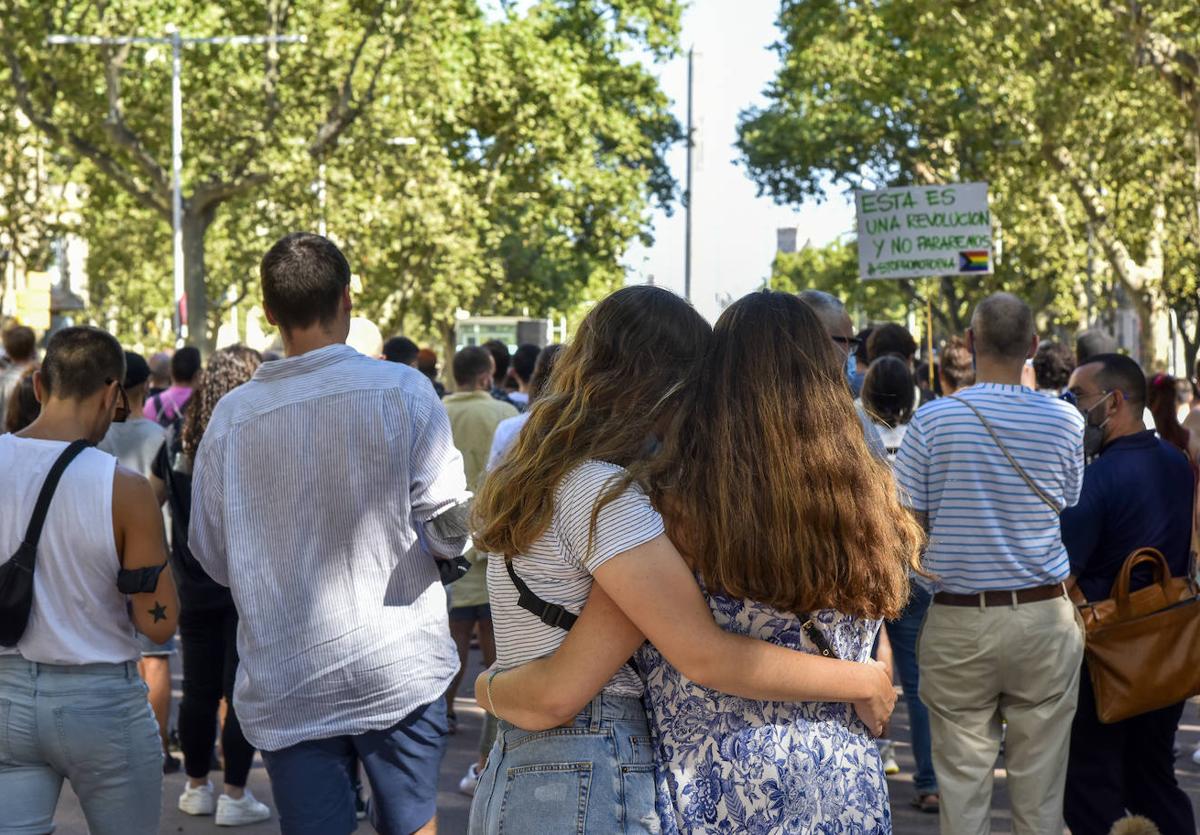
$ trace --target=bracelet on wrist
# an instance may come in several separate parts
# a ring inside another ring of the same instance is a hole
[[[495,670],[488,674],[486,681],[486,694],[491,714],[498,719],[502,718],[498,712],[493,697],[493,680],[504,670]]]

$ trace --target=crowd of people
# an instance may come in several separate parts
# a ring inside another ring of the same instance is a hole
[[[1100,330],[1081,333],[1074,347],[1039,340],[1033,311],[1003,292],[978,304],[968,331],[923,354],[905,326],[889,322],[857,331],[841,300],[823,291],[753,293],[731,304],[712,327],[685,301],[660,287],[626,286],[593,307],[568,345],[464,346],[448,360],[449,393],[437,378],[437,355],[398,335],[374,358],[350,348],[350,267],[334,243],[303,232],[282,237],[261,261],[262,304],[282,337],[282,357],[232,345],[203,358],[194,347],[144,358],[96,327],[68,327],[51,335],[39,363],[35,333],[18,325],[3,332],[7,367],[0,374],[1,547],[35,555],[28,608],[17,605],[23,587],[0,567],[0,687],[0,833],[49,833],[63,780],[71,781],[93,834],[158,832],[164,772],[186,771],[179,809],[233,827],[274,817],[284,833],[347,834],[366,815],[381,834],[435,833],[438,774],[472,645],[486,667],[474,687],[488,718],[460,790],[473,796],[470,833],[890,833],[888,774],[899,769],[887,735],[899,685],[907,706],[914,760],[912,807],[939,815],[943,833],[988,833],[997,758],[1003,753],[1015,832],[1104,834],[1132,813],[1168,835],[1195,832],[1193,807],[1173,775],[1182,702],[1108,724],[1099,721],[1078,606],[1107,599],[1129,553],[1155,547],[1175,576],[1189,576],[1200,456],[1200,410],[1190,382],[1145,372]],[[170,657],[178,651],[184,672],[176,741],[170,731]],[[245,787],[257,751],[270,776],[274,811]]]

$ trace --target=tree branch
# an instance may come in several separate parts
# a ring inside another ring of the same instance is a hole
[[[98,168],[143,205],[167,219],[171,217],[170,206],[163,196],[145,187],[111,155],[83,137],[58,125],[49,113],[38,108],[33,100],[29,84],[10,40],[6,37],[1,37],[3,51],[10,73],[17,105],[33,125],[58,144],[72,149],[89,160]]]
[[[152,181],[156,189],[165,193],[171,188],[165,170],[149,151],[141,140],[128,126],[124,119],[121,102],[120,72],[129,51],[128,45],[118,51],[106,46],[104,50],[105,58],[104,72],[108,112],[104,122],[105,133],[114,144],[127,150],[141,169]],[[114,60],[114,53],[119,53],[120,57]]]
[[[264,102],[264,117],[261,129],[247,138],[245,151],[241,153],[237,162],[231,166],[232,180],[238,180],[249,170],[261,151],[265,141],[273,129],[281,109],[278,93],[280,77],[280,43],[268,41],[265,48],[263,88]],[[277,36],[283,34],[290,14],[290,2],[286,0],[271,3],[268,12],[270,23],[267,35]]]
[[[307,150],[313,158],[321,158],[337,141],[340,136],[362,113],[374,100],[378,81],[384,66],[393,53],[399,38],[396,25],[384,33],[385,43],[383,51],[369,72],[370,79],[363,94],[356,98],[354,90],[354,82],[368,42],[379,28],[384,16],[384,4],[380,3],[373,18],[366,26],[352,53],[350,64],[324,122],[318,129]],[[401,22],[407,19],[412,2],[408,0],[399,16]]]
[[[1130,0],[1126,9],[1116,2],[1110,4],[1115,16],[1128,16],[1130,23],[1130,33],[1136,46],[1141,49],[1161,73],[1170,74],[1191,85],[1193,89],[1200,80],[1200,57],[1185,49],[1171,37],[1153,28],[1153,22],[1137,0]]]
[[[197,211],[208,209],[239,195],[252,190],[269,180],[269,175],[265,173],[255,172],[233,179],[217,181],[209,181],[197,185],[188,201],[189,205]]]
[[[1162,279],[1164,264],[1163,244],[1165,237],[1166,208],[1163,199],[1158,199],[1152,210],[1150,236],[1147,243],[1147,258],[1141,265],[1133,258],[1124,242],[1113,232],[1103,199],[1089,179],[1078,167],[1071,152],[1065,146],[1047,146],[1044,150],[1045,157],[1064,178],[1081,203],[1093,227],[1093,232],[1118,278],[1129,288],[1137,293],[1147,292],[1149,282]]]

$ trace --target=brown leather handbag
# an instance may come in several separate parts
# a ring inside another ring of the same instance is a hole
[[[1085,657],[1094,691],[1099,721],[1108,724],[1182,702],[1200,693],[1200,589],[1190,571],[1187,577],[1172,577],[1166,560],[1159,550],[1143,547],[1126,559],[1109,599],[1087,604],[1077,589],[1072,589],[1072,598],[1078,604],[1086,631]],[[1130,578],[1135,568],[1146,563],[1154,567],[1155,583],[1131,593]]]

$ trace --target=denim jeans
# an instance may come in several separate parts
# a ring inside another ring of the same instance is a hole
[[[0,831],[4,835],[42,835],[53,830],[53,817],[64,777],[79,798],[91,835],[153,835],[158,832],[162,798],[162,750],[157,724],[147,700],[147,688],[138,676],[136,663],[65,666],[38,664],[14,655],[0,656]]]
[[[892,646],[895,665],[900,678],[909,715],[911,740],[917,769],[914,779],[914,788],[918,794],[934,794],[938,792],[938,784],[932,761],[930,723],[927,709],[919,697],[919,674],[917,656],[917,643],[923,621],[931,604],[931,594],[914,581],[911,584],[911,596],[905,609],[896,620],[887,622],[886,627]]]
[[[655,804],[654,749],[641,699],[603,695],[597,696],[570,726],[537,732],[525,731],[501,720],[499,734],[480,779],[471,810],[469,835],[628,835],[661,831]]]

